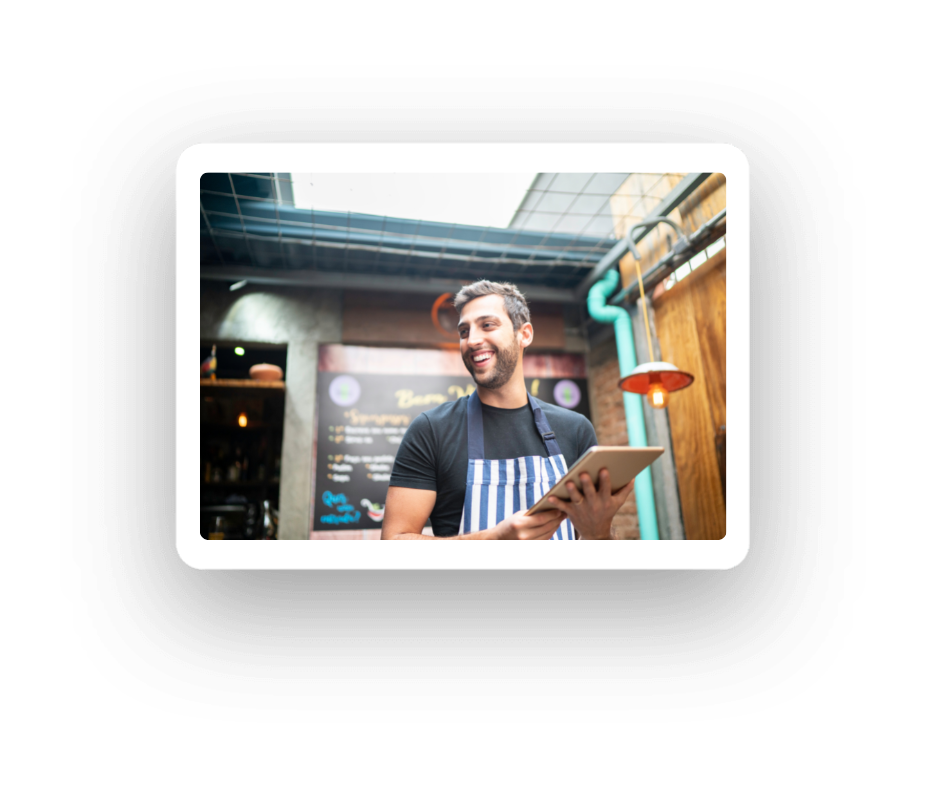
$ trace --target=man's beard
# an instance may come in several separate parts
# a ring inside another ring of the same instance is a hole
[[[474,353],[468,351],[463,357],[464,363],[477,385],[489,389],[498,389],[505,385],[511,378],[515,371],[519,356],[519,348],[513,342],[506,347],[495,351],[495,363],[489,379],[485,381],[478,379],[477,374],[473,366],[472,357]]]

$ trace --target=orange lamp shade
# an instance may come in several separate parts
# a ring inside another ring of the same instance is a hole
[[[695,380],[691,374],[682,371],[673,365],[663,362],[650,362],[636,367],[631,374],[621,379],[618,384],[622,390],[632,393],[646,395],[652,407],[657,408],[664,408],[668,403],[670,393],[689,386]]]

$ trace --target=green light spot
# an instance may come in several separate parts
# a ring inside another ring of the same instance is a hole
[[[235,354],[239,356],[244,356],[245,352],[244,348],[240,347],[235,347],[234,350]]]

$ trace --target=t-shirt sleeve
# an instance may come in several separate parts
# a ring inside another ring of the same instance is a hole
[[[579,428],[578,441],[578,455],[579,457],[590,448],[598,444],[595,431],[590,421],[586,418],[582,418]]]
[[[389,482],[389,486],[428,490],[437,490],[437,470],[438,464],[430,421],[423,412],[411,423],[401,441],[395,460]]]

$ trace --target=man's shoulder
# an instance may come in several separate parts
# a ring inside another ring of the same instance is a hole
[[[591,422],[584,415],[564,407],[549,403],[539,400],[539,405],[549,422],[555,429],[555,422],[558,421],[559,429],[563,424],[566,429],[572,429],[577,427],[584,423],[590,426]]]
[[[466,397],[453,401],[449,401],[422,412],[414,417],[408,429],[408,438],[422,436],[427,440],[439,440],[466,422]]]
[[[463,397],[456,400],[446,402],[428,410],[423,412],[423,414],[431,424],[446,422],[456,418],[465,418],[466,412],[466,403],[467,397]]]

